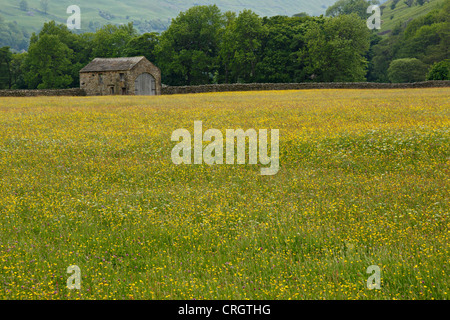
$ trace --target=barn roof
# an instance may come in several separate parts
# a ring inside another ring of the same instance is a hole
[[[80,70],[80,73],[87,72],[96,72],[119,71],[126,71],[130,70],[143,59],[145,59],[144,55],[139,57],[115,58],[96,58],[90,63]]]

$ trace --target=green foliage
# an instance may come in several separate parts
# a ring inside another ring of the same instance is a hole
[[[230,19],[224,32],[223,40],[221,44],[220,51],[221,61],[223,62],[225,71],[225,82],[253,82],[256,77],[256,67],[261,57],[261,50],[262,42],[267,33],[267,29],[263,24],[261,18],[253,12],[249,10],[245,10],[240,13],[238,17]]]
[[[16,23],[18,22],[11,22],[7,23],[0,14],[0,47],[9,46],[12,50],[16,51],[25,50],[28,48],[28,40],[29,36],[27,32]]]
[[[257,65],[256,82],[284,83],[295,82],[300,82],[305,81],[304,66],[298,58],[299,51],[305,47],[304,36],[307,30],[307,21],[323,20],[319,18],[306,17],[302,18],[293,18],[277,16],[269,18],[263,18],[263,24],[267,29],[267,35],[262,42],[262,57]]]
[[[427,80],[450,80],[450,60],[448,59],[437,63],[434,63],[432,67],[431,67],[427,76]]]
[[[388,76],[390,81],[394,83],[399,83],[414,82],[425,81],[426,75],[428,68],[426,64],[415,58],[405,58],[403,59],[399,59],[392,61],[389,67],[388,72]]]
[[[93,57],[119,57],[124,56],[127,48],[127,44],[135,37],[137,36],[137,33],[133,26],[132,22],[125,25],[118,26],[109,24],[104,26],[100,29],[95,32],[92,41],[93,49],[92,53]]]
[[[228,10],[238,12],[244,8],[252,10],[262,16],[272,16],[280,14],[293,14],[303,10],[310,15],[317,15],[324,14],[326,7],[333,4],[336,0],[320,0],[316,1],[306,0],[285,0],[281,2],[277,0],[246,0],[241,2],[233,0],[196,1],[176,0],[98,0],[94,1],[88,0],[67,1],[49,0],[48,14],[45,14],[40,5],[40,0],[2,0],[0,12],[5,18],[7,23],[17,21],[22,29],[23,26],[27,32],[27,42],[32,33],[39,30],[46,21],[53,20],[63,23],[68,19],[66,8],[72,4],[78,5],[82,11],[82,17],[81,32],[94,32],[106,24],[121,25],[132,21],[139,33],[162,32],[168,28],[170,21],[182,11],[185,11],[196,4],[215,4],[224,11]],[[19,10],[19,1],[27,1],[31,10],[25,11]],[[111,19],[107,21],[102,15]],[[100,12],[109,13],[105,15]]]
[[[128,57],[139,56],[144,56],[150,61],[155,62],[157,58],[156,51],[157,46],[159,42],[159,34],[155,33],[145,33],[145,34],[135,37],[130,40],[126,46],[124,50],[124,55]]]
[[[369,31],[355,8],[369,5],[368,1],[337,1],[334,12],[330,9],[329,13],[337,17],[310,17],[301,13],[293,17],[279,16],[262,18],[250,10],[244,10],[238,15],[232,12],[222,13],[217,6],[197,6],[180,13],[164,33],[146,33],[140,36],[132,21],[125,25],[108,24],[90,33],[78,33],[52,21],[45,24],[39,33],[32,35],[28,54],[13,54],[7,64],[3,61],[1,79],[2,87],[21,88],[58,88],[79,86],[79,70],[96,57],[145,56],[162,70],[163,83],[170,85],[191,85],[215,83],[256,82],[267,83],[318,81],[334,82],[339,81],[414,81],[402,74],[400,66],[405,65],[392,61],[413,58],[420,61],[417,72],[411,72],[412,79],[424,80],[425,74],[422,67],[448,59],[450,4],[412,21],[406,26],[400,25],[387,37],[381,37]],[[0,16],[0,43],[4,46],[10,42],[12,31],[21,32],[15,24],[6,24]]]
[[[89,62],[93,55],[93,49],[94,43],[92,35],[88,34],[78,35],[69,30],[66,25],[61,24],[57,24],[53,21],[50,22],[45,24],[37,37],[32,38],[31,43],[33,44],[36,40],[44,35],[53,35],[57,37],[59,41],[69,48],[72,53],[66,58],[70,61],[67,68],[68,75],[72,80],[68,85],[68,87],[79,87],[79,70]],[[28,58],[30,59],[33,57],[29,55]]]
[[[361,81],[365,80],[367,62],[364,56],[369,48],[370,44],[370,31],[363,22],[356,14],[339,16],[335,18],[328,18],[322,23],[312,23],[305,35],[306,48],[300,51],[300,58],[305,64],[305,71],[309,74],[311,79],[322,82],[349,81]]]
[[[301,13],[294,14],[293,17],[301,17],[299,18],[304,17],[308,17],[309,15],[305,12],[299,12]]]
[[[381,37],[373,33],[370,38],[370,46],[368,51],[365,57],[368,62],[368,72],[366,76],[367,77],[367,81],[372,82],[374,82],[378,79],[374,77],[375,62],[374,59],[375,55],[376,56],[374,50],[377,44],[379,44],[382,39]]]
[[[369,67],[368,78],[373,81],[380,82],[389,82],[387,71],[389,67],[390,62],[394,59],[399,48],[398,36],[391,36],[376,43],[374,43],[370,50],[373,54]]]
[[[157,50],[159,54],[158,64],[164,71],[163,82],[170,85],[186,85],[205,84],[210,83],[217,69],[220,40],[220,36],[225,23],[225,19],[216,5],[208,6],[196,6],[186,11],[179,14],[177,18],[173,20],[169,28],[161,36],[160,42]]]
[[[379,1],[375,0],[338,0],[335,4],[329,7],[326,11],[326,16],[336,17],[340,15],[350,15],[348,14],[356,13],[360,18],[365,19],[368,17],[367,12],[367,8],[371,5],[375,4],[379,4]]]
[[[426,15],[432,11],[440,9],[447,0],[432,0],[428,1],[423,5],[421,6],[416,3],[416,4],[409,7],[401,0],[393,7],[394,1],[390,0],[384,4],[385,7],[382,11],[382,21],[380,33],[381,31],[383,33],[383,37],[387,37],[392,31],[396,25],[401,24],[403,29],[412,22],[418,18],[422,17]],[[395,18],[389,19],[392,15]]]
[[[427,65],[442,61],[449,58],[449,53],[448,49],[450,41],[450,35],[448,31],[450,28],[450,2],[447,2],[444,6],[425,15],[416,18],[409,22],[406,27],[400,24],[394,29],[390,35],[377,43],[372,44],[371,49],[373,56],[370,63],[368,79],[372,81],[382,82],[386,82],[390,81],[387,71],[392,61],[398,59],[411,58],[415,58]]]
[[[12,54],[9,47],[4,47],[0,48],[0,89],[7,89],[11,88],[11,76],[10,67],[12,58]]]
[[[400,0],[392,0],[390,7],[392,11],[393,10],[395,9],[397,5]]]
[[[430,64],[441,61],[449,57],[448,47],[450,42],[450,36],[449,32],[450,28],[450,3],[440,10],[435,10],[424,16],[414,20],[406,27],[404,34],[402,48],[399,52],[399,57],[415,57],[421,60],[425,63]]]
[[[25,75],[25,81],[30,88],[46,89],[49,88],[65,88],[71,84],[73,80],[70,75],[71,63],[71,59],[73,55],[73,51],[66,44],[61,41],[57,35],[49,34],[43,34],[38,37],[36,36],[32,37],[32,43],[31,43],[27,59],[25,63],[28,71]]]
[[[27,53],[19,53],[15,54],[11,51],[9,47],[2,47],[0,50],[0,89],[23,89],[27,88],[24,78],[25,71],[23,69],[24,63]]]
[[[28,53],[24,52],[26,53],[21,53],[13,54],[10,67],[11,77],[11,85],[12,83],[11,89],[26,89],[27,87],[24,76],[25,75],[25,71],[24,66]]]

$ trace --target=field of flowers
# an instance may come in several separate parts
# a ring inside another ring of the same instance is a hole
[[[0,299],[449,299],[450,230],[449,202],[450,188],[450,88],[399,90],[319,90],[224,93],[147,97],[72,97],[0,98]],[[192,131],[196,120],[203,121],[203,129],[280,129],[280,170],[275,176],[261,176],[259,165],[173,165],[171,158],[171,133],[180,127]],[[372,264],[381,268],[381,290],[369,290],[366,285],[369,275],[366,271]],[[81,271],[81,290],[69,290],[67,267],[77,264]]]

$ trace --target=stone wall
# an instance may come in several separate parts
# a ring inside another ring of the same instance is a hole
[[[398,83],[394,84],[386,83],[308,83],[286,84],[231,84],[209,85],[194,86],[164,87],[157,86],[157,94],[169,95],[176,94],[219,92],[246,91],[277,90],[290,90],[313,89],[395,89],[418,88],[450,87],[450,81],[425,81],[427,82],[409,83]],[[40,90],[0,90],[0,97],[15,96],[19,97],[44,96],[87,96],[87,92],[83,89],[74,88],[76,89],[58,89],[52,90],[48,89]]]
[[[425,81],[427,82],[409,83],[371,83],[367,82],[361,83],[292,83],[266,84],[262,83],[248,84],[220,84],[210,85],[188,86],[181,86],[175,87],[168,86],[162,88],[162,95],[183,94],[196,93],[219,92],[244,91],[280,90],[322,89],[396,89],[417,88],[450,87],[450,81]]]
[[[111,94],[111,87],[115,88],[114,89],[114,94],[120,94],[120,89],[125,86],[126,89],[126,84],[120,81],[120,73],[118,72],[88,72],[84,73],[80,73],[80,87],[86,91],[87,95],[91,96],[98,95],[107,95]],[[124,77],[129,78],[128,72],[120,72],[124,74]]]
[[[0,97],[22,97],[45,96],[86,96],[86,92],[83,89],[76,88],[72,89],[52,89],[30,90],[0,90]]]

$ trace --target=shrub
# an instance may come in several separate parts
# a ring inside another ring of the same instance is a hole
[[[427,80],[450,80],[450,60],[448,59],[443,61],[436,63],[431,67],[427,76]]]
[[[388,71],[388,77],[390,81],[394,83],[416,82],[425,81],[428,69],[427,65],[421,61],[415,58],[406,58],[402,59],[393,60],[390,65]]]

